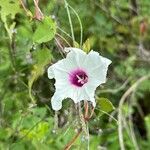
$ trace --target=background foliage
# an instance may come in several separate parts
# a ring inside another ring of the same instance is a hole
[[[97,105],[94,116],[88,123],[90,138],[89,149],[93,150],[98,149],[107,149],[112,150],[120,149],[119,139],[122,134],[123,140],[126,149],[141,149],[145,150],[150,148],[150,80],[148,76],[150,73],[150,46],[149,42],[150,38],[150,8],[149,0],[132,0],[128,1],[124,0],[68,0],[68,2],[74,9],[69,8],[73,24],[76,43],[72,42],[69,23],[66,8],[63,0],[41,0],[38,5],[45,16],[43,20],[36,20],[36,9],[33,0],[24,0],[26,11],[21,7],[21,1],[15,0],[1,0],[0,3],[0,63],[0,149],[4,150],[8,149],[17,150],[32,150],[37,149],[52,150],[63,149],[65,146],[75,134],[80,125],[78,123],[78,116],[71,101],[64,101],[64,107],[57,115],[51,108],[50,103],[51,97],[54,92],[54,81],[47,78],[46,70],[49,65],[64,57],[63,47],[71,45],[79,46],[80,40],[80,27],[78,19],[75,14],[74,10],[79,14],[83,27],[83,48],[86,52],[92,48],[113,61],[109,70],[107,83],[98,88],[96,93],[97,101]],[[87,149],[87,141],[82,134],[75,143],[72,149]],[[126,92],[126,101],[121,101]],[[122,127],[122,132],[118,132],[118,127]],[[135,86],[141,78],[144,80]],[[128,89],[131,89],[128,95]]]

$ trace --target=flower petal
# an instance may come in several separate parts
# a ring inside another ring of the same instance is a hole
[[[62,105],[62,101],[67,98],[72,98],[72,95],[75,93],[73,88],[65,82],[63,82],[56,80],[55,86],[56,90],[51,100],[52,106],[52,107],[54,110],[58,110],[61,109]],[[75,100],[74,102],[76,102]]]
[[[51,79],[55,77],[53,69],[53,66],[50,66],[48,69],[48,78]]]
[[[61,95],[57,92],[55,92],[51,100],[51,102],[53,110],[56,110],[57,111],[61,109],[62,107],[62,102],[63,98],[62,95]]]
[[[51,100],[52,106],[52,107],[54,110],[58,110],[61,109],[62,105],[62,101],[67,98],[71,98],[74,102],[75,103],[77,103],[83,100],[87,100],[92,102],[94,107],[95,105],[94,92],[90,93],[86,93],[88,92],[92,92],[88,90],[87,92],[84,86],[84,89],[83,87],[81,88],[72,87],[70,88],[69,86],[61,84],[62,83],[58,83],[57,86],[56,92],[54,94]]]
[[[51,99],[52,107],[55,110],[60,110],[62,106],[62,101],[67,98],[71,98],[75,103],[85,100],[91,101],[94,107],[96,105],[94,96],[96,88],[102,83],[106,82],[106,76],[108,67],[111,62],[110,60],[101,56],[96,52],[92,51],[88,54],[87,54],[83,51],[77,48],[73,48],[69,47],[70,48],[65,48],[65,49],[68,53],[66,58],[59,61],[48,68],[48,76],[50,79],[55,78],[56,81],[55,84],[56,91]],[[74,86],[70,83],[69,76],[71,72],[75,69],[81,69],[79,68],[84,69],[84,70],[88,77],[88,82],[81,87],[78,87]]]
[[[72,68],[78,67],[82,67],[82,65],[84,61],[86,58],[87,54],[82,50],[77,48],[68,47],[64,49],[66,50],[64,51],[70,52],[68,53],[66,58],[68,63],[74,64],[74,67]]]
[[[111,62],[110,60],[101,56],[100,56],[98,52],[90,51],[90,53],[88,54],[86,59],[83,65],[87,70],[89,75],[89,81],[97,86],[101,84],[106,82],[106,76],[108,68],[108,67]]]
[[[56,73],[57,75],[58,71],[61,72],[59,73],[64,72],[69,74],[70,71],[77,68],[81,67],[82,64],[86,57],[86,53],[81,50],[76,48],[71,48],[71,47],[69,48],[65,48],[65,51],[69,51],[69,53],[68,53],[66,58],[58,61],[58,62],[54,64],[48,68],[48,76],[50,79],[55,78],[55,77],[56,75],[56,79],[57,81],[57,77]]]
[[[96,103],[95,102],[95,98],[94,98],[96,87],[94,84],[88,84],[90,83],[86,84],[84,88],[85,88],[85,92],[86,92],[89,98],[88,101],[91,101],[93,103],[93,107],[95,107]]]
[[[63,87],[62,89],[62,85],[60,85],[61,87],[56,89],[56,91],[53,96],[51,100],[52,108],[55,110],[60,110],[62,106],[62,101],[67,98],[71,98],[76,104],[78,102],[78,98],[76,94],[77,94],[77,91],[73,90],[74,89],[67,87],[69,86],[63,86]]]

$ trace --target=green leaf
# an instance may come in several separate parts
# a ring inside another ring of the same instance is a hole
[[[43,121],[42,123],[42,121],[40,122],[38,121],[33,124],[35,125],[36,124],[35,128],[34,128],[29,132],[30,127],[29,129],[26,128],[22,130],[21,129],[20,136],[23,136],[27,134],[28,135],[24,138],[31,140],[38,140],[36,141],[44,140],[49,133],[50,126],[48,122]]]
[[[0,0],[1,12],[0,10],[1,17],[3,21],[6,21],[8,15],[11,15],[11,19],[14,19],[16,14],[19,12],[20,12],[20,10],[19,1],[15,0]]]
[[[34,116],[39,116],[37,117],[42,118],[46,115],[47,109],[44,107],[36,108],[38,107],[34,108],[31,109],[31,110]]]
[[[78,42],[74,41],[73,43],[74,47],[79,48],[80,48],[80,46]]]
[[[89,52],[91,47],[90,41],[89,37],[85,42],[82,47],[84,48],[82,49],[86,52]]]
[[[1,7],[0,11],[0,15],[3,22],[6,30],[7,30],[8,33],[10,38],[11,38],[11,34],[12,34],[11,30],[13,30],[15,26],[15,23],[14,22],[11,24],[8,23],[8,20],[9,18],[13,20],[14,19],[16,14],[20,12],[21,12],[20,6],[19,5],[19,1],[15,0],[0,0],[0,7]]]
[[[8,139],[12,134],[12,130],[9,128],[4,128],[6,129],[0,128],[0,133],[1,137],[0,135],[0,140],[8,140]]]
[[[29,94],[32,101],[34,102],[34,99],[32,95],[32,86],[35,81],[41,76],[42,76],[45,70],[45,66],[49,63],[50,63],[52,56],[49,50],[47,49],[42,50],[44,49],[36,51],[35,52],[33,55],[34,58],[36,62],[34,66],[33,67],[32,71],[31,72],[31,77],[30,77],[28,82],[29,90]]]
[[[25,149],[25,144],[23,143],[13,143],[12,147],[11,145],[11,150],[25,150],[26,148]]]
[[[95,40],[96,39],[92,36],[90,37],[84,42],[82,47],[85,52],[88,53],[91,49],[91,48],[94,44]]]
[[[40,22],[39,23],[36,30],[35,31],[33,35],[33,42],[40,44],[41,43],[47,42],[53,39],[55,35],[56,31],[56,25],[54,21],[49,17],[46,17]]]
[[[50,63],[51,59],[52,59],[52,55],[50,50],[48,49],[41,49],[43,50],[38,50],[33,52],[33,57],[36,62],[36,66],[37,64],[39,68],[39,66],[43,67],[49,63]]]
[[[100,98],[98,99],[98,103],[99,105],[101,110],[105,112],[109,112],[115,109],[115,108],[111,102],[106,98]]]

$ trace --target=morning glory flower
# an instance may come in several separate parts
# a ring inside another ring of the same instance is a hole
[[[91,101],[94,108],[96,105],[95,99],[94,97],[96,88],[101,84],[106,82],[106,78],[108,67],[111,62],[110,60],[106,58],[99,55],[99,53],[92,50],[87,54],[82,50],[81,49],[68,47],[69,48],[65,48],[65,51],[68,52],[67,57],[63,59],[52,65],[48,68],[48,75],[49,79],[55,78],[55,92],[51,100],[52,108],[55,110],[60,110],[62,107],[62,101],[67,98],[71,98],[74,102],[75,103],[77,103],[83,100]]]

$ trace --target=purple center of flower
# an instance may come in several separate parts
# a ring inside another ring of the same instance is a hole
[[[84,73],[86,72],[81,69],[75,69],[77,70],[73,70],[69,76],[69,79],[71,83],[72,84],[78,87],[82,87],[84,84],[88,82],[88,77],[86,73]]]

